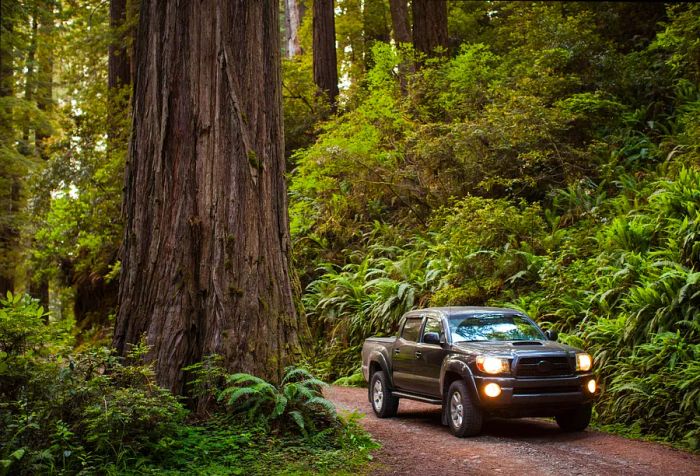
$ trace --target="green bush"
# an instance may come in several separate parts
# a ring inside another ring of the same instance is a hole
[[[170,436],[184,420],[186,412],[175,396],[157,386],[151,364],[125,365],[108,350],[97,348],[81,354],[71,355],[65,324],[55,322],[47,316],[37,302],[27,297],[9,296],[0,302],[0,392],[0,473],[20,474],[55,471],[92,471],[108,462],[122,467],[141,454],[147,454],[156,447],[160,439]],[[143,355],[145,349],[136,347],[130,357],[136,361]]]

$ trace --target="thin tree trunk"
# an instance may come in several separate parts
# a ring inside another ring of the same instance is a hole
[[[299,37],[299,29],[301,25],[302,17],[302,9],[300,3],[301,0],[285,0],[285,7],[286,43],[287,47],[286,52],[288,58],[292,58],[302,53]]]
[[[35,30],[36,38],[36,71],[34,91],[34,98],[38,109],[48,117],[53,109],[54,31],[54,4],[53,0],[44,1],[37,13],[38,29]],[[35,269],[31,268],[28,270],[29,294],[38,300],[47,310],[49,305],[49,282],[47,277],[43,275],[37,275]],[[53,131],[46,121],[39,121],[34,133],[36,156],[44,162],[49,160],[48,141]],[[48,190],[38,192],[34,205],[34,210],[47,210],[50,205],[50,194]]]
[[[389,43],[391,37],[390,33],[389,18],[390,14],[387,11],[385,1],[381,0],[380,1],[366,2],[362,11],[363,15],[363,28],[364,32],[363,36],[364,44],[364,66],[366,72],[374,66],[374,61],[372,57],[372,48],[376,42]]]
[[[30,42],[25,65],[26,69],[24,98],[27,103],[34,101],[34,90],[36,86],[35,81],[35,69],[37,41],[37,35],[38,27],[36,9],[31,16],[31,31]],[[29,118],[25,118],[22,136],[22,140],[20,144],[19,150],[22,155],[29,156],[32,152],[29,141],[30,133],[30,122]]]
[[[221,354],[228,368],[277,379],[300,349],[299,338],[306,330],[305,322],[295,313],[290,282],[290,241],[288,227],[281,102],[280,43],[277,0],[243,1],[160,2],[147,0],[142,5],[136,44],[137,73],[134,87],[132,135],[126,173],[124,212],[126,216],[122,270],[114,345],[123,354],[144,335],[150,346],[160,384],[178,393],[184,390],[185,380],[181,368],[211,353]]]
[[[314,0],[313,5],[313,68],[314,82],[321,91],[327,96],[331,111],[335,112],[337,99],[339,93],[338,84],[337,61],[335,33],[334,4],[333,0]]]
[[[127,34],[123,30],[126,21],[127,7],[127,0],[110,0],[110,20],[111,40],[108,49],[108,88],[113,89],[117,89],[131,84],[131,70],[126,38]]]
[[[409,24],[408,8],[406,0],[390,0],[390,9],[392,24],[394,42],[398,45],[404,43],[411,43],[411,34]]]
[[[14,223],[17,211],[17,203],[19,199],[19,181],[9,159],[1,159],[0,164],[0,212],[7,218],[0,223],[0,298],[4,298],[8,291],[14,292],[15,269],[16,262],[14,255],[19,245],[19,237]],[[1,21],[2,33],[0,40],[0,97],[12,97],[14,93],[13,80],[13,52],[10,39],[14,32],[13,20],[9,5],[3,4]],[[10,120],[0,122],[0,140],[9,148],[14,147],[14,131],[11,124],[12,111],[8,102],[5,113]]]
[[[448,45],[447,16],[447,0],[412,0],[413,22],[413,41],[415,49],[428,55],[434,55],[436,49],[440,47],[446,50]]]

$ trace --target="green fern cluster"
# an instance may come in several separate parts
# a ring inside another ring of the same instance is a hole
[[[266,424],[270,424],[283,431],[289,431],[295,428],[305,435],[316,433],[320,430],[337,425],[338,421],[334,405],[322,396],[322,389],[328,385],[315,378],[305,369],[291,367],[287,369],[280,384],[276,385],[260,378],[246,373],[231,374],[225,377],[225,387],[217,394],[217,400],[222,403],[233,413],[246,415],[248,419]]]

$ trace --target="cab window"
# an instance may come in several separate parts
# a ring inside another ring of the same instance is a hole
[[[417,318],[408,318],[405,323],[402,330],[401,337],[403,339],[409,341],[417,342],[421,325],[421,318],[415,317]]]
[[[440,319],[433,317],[429,317],[427,321],[423,332],[422,341],[424,340],[424,336],[428,333],[437,333],[439,337],[443,335],[442,325]]]

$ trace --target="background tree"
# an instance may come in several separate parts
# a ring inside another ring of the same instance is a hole
[[[447,14],[447,0],[412,0],[413,27],[413,43],[416,50],[429,55],[433,54],[437,48],[447,49],[448,45]]]
[[[298,55],[302,52],[300,38],[299,39],[301,23],[304,17],[305,11],[305,6],[302,0],[285,0],[285,22],[286,44],[286,54],[288,58],[292,58]]]
[[[407,43],[411,43],[411,35],[409,23],[409,15],[407,3],[407,0],[390,0],[390,11],[392,24],[393,38],[396,44]]]
[[[145,334],[161,385],[181,393],[184,387],[183,367],[213,353],[221,354],[227,367],[277,379],[299,349],[299,338],[303,332],[303,321],[296,313],[292,299],[280,86],[280,43],[277,2],[270,0],[262,2],[218,2],[188,3],[184,9],[167,2],[146,1],[142,5],[136,48],[137,74],[134,91],[134,117],[125,188],[124,209],[126,216],[124,251],[114,345],[123,354]]]
[[[317,86],[327,97],[332,111],[336,110],[336,103],[339,92],[335,33],[334,0],[318,0],[313,2],[313,70],[314,82]]]
[[[15,148],[15,121],[13,116],[14,82],[15,23],[17,19],[17,9],[18,5],[12,2],[1,2],[0,7],[0,102],[0,179],[0,295],[5,296],[8,291],[14,291],[15,283],[15,273],[18,262],[19,230],[18,216],[20,205],[20,182],[22,171]]]

